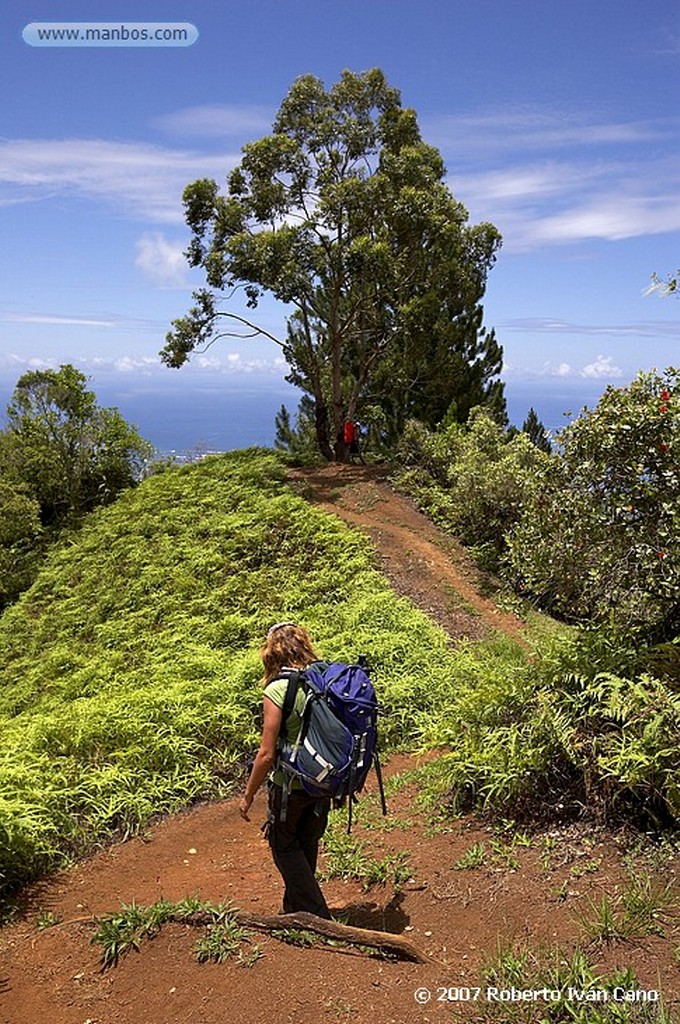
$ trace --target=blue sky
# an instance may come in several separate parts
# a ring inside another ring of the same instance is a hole
[[[680,183],[678,89],[680,82],[680,7],[637,0],[243,0],[41,2],[5,0],[0,48],[0,80],[4,99],[0,125],[0,381],[6,390],[28,368],[73,361],[111,394],[201,388],[273,387],[285,374],[277,348],[268,341],[221,341],[181,372],[163,368],[157,356],[171,320],[186,311],[199,277],[186,269],[182,254],[189,237],[182,220],[181,191],[189,181],[206,176],[223,181],[245,142],[267,133],[278,106],[295,77],[310,71],[332,85],[344,68],[360,71],[378,65],[418,114],[423,137],[443,151],[451,190],[469,210],[471,221],[490,220],[501,230],[505,242],[488,282],[485,319],[505,348],[507,393],[524,407],[550,397],[570,405],[593,400],[607,383],[627,383],[637,370],[678,364],[680,303],[643,294],[653,271],[664,275],[680,264]],[[132,48],[33,47],[21,39],[28,22],[97,22],[192,22],[200,36],[193,46]],[[282,337],[285,312],[269,301],[258,311],[263,327]]]

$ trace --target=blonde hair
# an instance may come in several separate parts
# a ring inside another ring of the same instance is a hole
[[[306,629],[293,623],[277,623],[268,632],[260,653],[264,667],[264,676],[262,682],[263,687],[276,678],[284,667],[303,669],[319,659],[312,645],[312,641]]]

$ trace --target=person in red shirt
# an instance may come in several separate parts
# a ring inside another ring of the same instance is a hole
[[[360,436],[360,432],[358,424],[348,418],[344,425],[344,442],[349,450],[350,462],[354,462],[354,456],[358,455],[363,465],[364,459],[361,453],[359,445]]]

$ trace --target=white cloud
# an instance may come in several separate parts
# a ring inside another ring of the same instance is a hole
[[[677,138],[677,118],[669,117],[638,121],[597,121],[580,110],[528,106],[504,108],[473,115],[441,115],[423,118],[421,122],[423,138],[443,151],[455,155],[456,164],[475,161],[480,157],[506,156],[509,151],[513,152],[563,149],[571,147],[614,146],[637,145],[642,143],[672,141]]]
[[[257,105],[231,105],[210,104],[184,108],[157,118],[153,122],[153,126],[164,132],[181,136],[213,138],[223,138],[229,136],[240,136],[246,141],[251,137],[270,133],[274,114],[270,108]]]
[[[103,312],[97,315],[63,314],[49,312],[45,313],[14,311],[10,311],[0,315],[0,323],[4,323],[43,326],[74,326],[90,328],[115,328],[119,330],[149,333],[158,335],[168,329],[165,321],[124,316],[124,315]]]
[[[195,378],[217,378],[226,376],[266,374],[282,376],[287,365],[282,357],[250,357],[234,352],[226,352],[223,357],[196,355],[178,371],[170,371],[157,355],[124,354],[117,356],[65,356],[58,359],[44,359],[37,355],[23,355],[8,352],[0,354],[0,372],[12,371],[19,374],[28,369],[57,368],[60,364],[69,362],[87,374],[95,374],[100,377],[112,374],[154,376],[171,386],[180,382],[182,377]]]
[[[645,162],[622,162],[604,164],[550,163],[528,164],[464,175],[449,181],[452,192],[469,209],[472,220],[489,220],[502,231],[505,251],[525,251],[548,245],[576,243],[588,239],[616,240],[660,234],[680,230],[680,163],[658,161],[653,169]]]
[[[423,136],[441,149],[450,169],[449,184],[454,194],[470,211],[472,221],[491,220],[503,234],[505,251],[526,251],[557,244],[573,244],[588,239],[617,240],[676,231],[680,226],[680,166],[677,159],[678,118],[669,117],[643,121],[619,122],[599,121],[581,111],[535,108],[496,110],[478,116],[440,117],[425,122]]]
[[[526,241],[560,243],[590,239],[617,240],[680,230],[680,199],[675,195],[660,197],[626,195],[620,188],[618,195],[599,195],[588,202],[553,216],[544,216],[531,225],[525,236]]]
[[[238,161],[238,153],[208,154],[132,142],[68,139],[63,140],[32,139],[0,141],[0,204],[33,200],[37,201],[64,195],[106,202],[125,212],[131,218],[160,223],[183,223],[181,192],[189,182],[202,177],[222,178]]]
[[[10,313],[0,318],[0,322],[43,325],[56,325],[110,327],[115,326],[115,321],[99,319],[93,317],[60,315],[56,314],[16,313]]]
[[[161,365],[158,357],[138,357],[124,356],[114,361],[98,360],[98,369],[104,369],[111,368],[117,372],[124,373],[129,373],[148,372],[151,370],[160,368]]]
[[[135,260],[135,264],[149,280],[159,286],[181,286],[186,283],[187,263],[184,255],[185,243],[178,241],[170,241],[160,232],[144,234],[136,243],[137,254]]]
[[[581,376],[585,378],[601,380],[614,379],[622,378],[624,375],[622,370],[614,364],[613,358],[609,356],[599,355],[593,363],[588,364],[581,369]]]
[[[517,200],[536,201],[539,197],[564,195],[571,189],[583,188],[587,180],[597,180],[602,174],[602,170],[565,162],[544,161],[534,164],[526,164],[449,177],[448,185],[456,196],[467,205],[471,195],[477,205],[504,200]]]
[[[222,365],[219,359],[215,357],[208,357],[203,355],[194,358],[194,363],[200,370],[214,370],[219,371]]]
[[[642,321],[633,321],[623,324],[580,324],[549,317],[528,317],[503,321],[497,326],[504,331],[520,332],[524,334],[564,334],[594,336],[601,335],[639,338],[644,337],[655,338],[680,336],[680,322],[658,320]]]
[[[57,362],[53,360],[46,360],[36,356],[22,356],[15,353],[3,352],[0,355],[0,372],[10,370],[16,373],[20,374],[29,369],[56,368]]]
[[[572,376],[574,372],[570,364],[563,362],[556,364],[546,362],[543,369],[544,375],[554,377],[566,378]]]

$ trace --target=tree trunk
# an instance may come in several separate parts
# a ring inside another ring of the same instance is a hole
[[[322,395],[318,394],[315,397],[315,425],[317,441],[321,454],[329,461],[334,461],[334,451],[328,433],[328,420],[327,407]]]
[[[344,440],[344,431],[341,429],[336,438],[334,453],[334,458],[337,463],[345,463],[349,462],[349,449]]]

